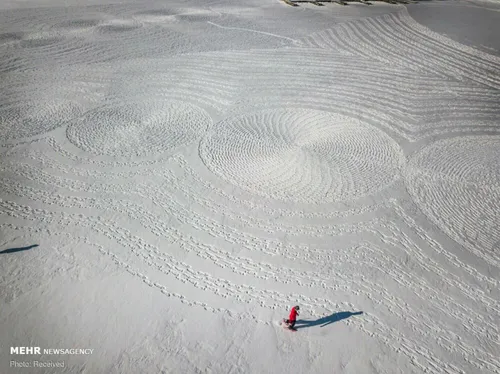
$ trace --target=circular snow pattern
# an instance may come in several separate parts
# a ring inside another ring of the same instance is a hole
[[[406,174],[406,182],[408,190],[424,213],[445,232],[451,237],[488,262],[498,266],[500,262],[494,252],[500,249],[500,162],[500,137],[467,137],[439,141],[423,149],[410,161]]]
[[[154,101],[152,102],[128,103],[118,106],[108,106],[99,108],[85,115],[82,120],[76,121],[69,126],[67,132],[68,139],[74,144],[84,150],[96,154],[124,157],[137,156],[168,151],[197,139],[202,136],[211,123],[211,118],[205,111],[193,105],[180,102],[172,102]]]
[[[19,41],[21,47],[26,48],[39,48],[51,46],[63,41],[65,38],[59,34],[55,32],[37,32],[25,35],[22,40]]]
[[[73,19],[65,21],[59,23],[54,26],[55,29],[63,29],[67,31],[79,31],[94,28],[100,24],[100,21],[96,19]]]
[[[231,118],[219,123],[201,145],[200,154],[208,168],[223,178],[240,187],[256,194],[276,199],[310,202],[336,201],[361,197],[379,190],[393,182],[399,175],[399,168],[403,159],[399,146],[387,135],[375,128],[348,117],[321,111],[289,109],[285,110],[272,110]]]
[[[160,8],[161,9],[150,9],[143,11],[138,12],[134,14],[134,19],[144,22],[165,22],[174,21],[176,14],[173,10]]]
[[[22,103],[18,105],[7,106],[0,108],[0,137],[5,140],[17,139],[39,135],[52,130],[64,124],[68,121],[80,115],[82,111],[79,105],[70,101],[60,100],[53,101],[41,101]]]
[[[140,22],[133,20],[110,20],[105,23],[99,24],[95,29],[97,33],[104,35],[112,36],[114,37],[120,34],[126,33],[137,30],[143,26]]]
[[[67,21],[59,23],[59,26],[65,28],[85,28],[94,27],[98,25],[100,21],[95,19],[72,19]]]

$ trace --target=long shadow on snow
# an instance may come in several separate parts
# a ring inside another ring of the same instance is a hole
[[[298,329],[320,325],[322,327],[353,316],[363,314],[363,311],[357,312],[343,312],[333,313],[332,315],[320,318],[316,320],[297,320],[296,323],[295,328]]]
[[[2,254],[13,253],[22,251],[29,250],[35,247],[38,247],[38,244],[33,245],[25,247],[13,248],[12,248],[1,251],[0,250],[0,254]]]

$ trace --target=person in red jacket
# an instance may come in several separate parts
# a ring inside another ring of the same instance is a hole
[[[291,310],[289,315],[289,319],[285,320],[285,322],[288,326],[290,329],[294,329],[295,324],[296,322],[296,318],[299,314],[300,307],[298,306],[294,306]]]

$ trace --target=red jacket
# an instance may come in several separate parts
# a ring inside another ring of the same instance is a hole
[[[296,307],[293,307],[290,313],[289,318],[290,321],[295,321],[298,314],[298,313],[295,308]]]

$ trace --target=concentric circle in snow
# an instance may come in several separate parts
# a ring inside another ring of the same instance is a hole
[[[466,137],[439,141],[421,150],[409,163],[405,178],[408,190],[416,203],[429,218],[451,237],[485,260],[498,266],[500,262],[494,252],[500,249],[500,166],[500,137]]]
[[[174,11],[167,9],[162,8],[158,9],[150,9],[143,11],[138,12],[133,15],[134,19],[144,22],[170,22],[175,20],[176,13]]]
[[[192,141],[202,136],[211,123],[211,117],[203,110],[193,105],[181,102],[171,101],[154,101],[150,102],[128,103],[122,105],[101,107],[85,115],[82,120],[76,121],[69,126],[67,132],[68,139],[74,144],[82,149],[95,154],[125,157],[137,156],[168,151]]]
[[[129,32],[140,28],[143,26],[140,22],[132,20],[113,20],[105,23],[102,23],[95,27],[96,32],[100,34],[106,35],[110,35],[115,36],[115,34],[120,34]]]
[[[39,48],[51,46],[65,40],[64,36],[62,36],[58,33],[54,32],[36,32],[29,34],[25,35],[22,40],[19,41],[21,47],[26,48]]]
[[[399,146],[387,135],[375,128],[348,117],[321,111],[288,109],[286,110],[272,110],[230,118],[216,125],[211,133],[201,144],[200,154],[208,168],[223,178],[244,189],[256,194],[276,199],[310,202],[336,201],[361,197],[377,191],[394,181],[399,175],[399,168],[403,158]]]
[[[0,138],[7,140],[17,139],[39,135],[52,130],[81,115],[82,111],[80,106],[73,102],[63,100],[45,101],[41,101],[28,102],[7,106],[0,108]]]
[[[91,30],[98,26],[102,22],[97,19],[72,19],[68,20],[58,23],[52,27],[55,29],[63,30],[66,32],[78,32],[87,30]]]

